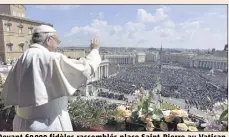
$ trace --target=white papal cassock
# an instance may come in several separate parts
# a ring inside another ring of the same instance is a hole
[[[41,45],[33,44],[30,49],[27,50],[18,61],[15,66],[13,66],[8,76],[3,88],[2,95],[3,101],[6,106],[12,105],[16,105],[16,115],[13,122],[13,130],[16,131],[73,131],[67,108],[68,106],[68,96],[71,96],[81,85],[86,83],[87,79],[95,72],[101,62],[101,58],[97,49],[93,49],[87,57],[79,60],[68,59],[67,57],[60,53],[55,52],[51,52]]]

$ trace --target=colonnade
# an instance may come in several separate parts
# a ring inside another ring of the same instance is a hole
[[[192,60],[190,66],[193,67],[201,68],[214,69],[218,69],[225,70],[227,67],[227,62],[225,61],[221,61],[207,60],[197,60],[199,61]]]
[[[107,64],[101,64],[98,69],[97,72],[98,76],[97,74],[98,77],[96,78],[99,80],[103,78],[104,77],[108,77],[109,75],[108,71],[109,73],[109,65]]]
[[[110,62],[112,64],[133,64],[134,62],[134,58],[128,57],[109,57],[111,58],[107,58]]]

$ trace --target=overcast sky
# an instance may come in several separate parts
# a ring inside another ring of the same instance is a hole
[[[225,44],[227,43],[227,5],[26,5],[27,11],[27,17],[33,19],[47,22],[53,24],[55,29],[58,31],[62,41],[62,45],[67,46],[87,46],[90,39],[97,38],[101,41],[102,46],[119,47],[152,47],[159,48],[162,41],[162,43],[164,48],[191,48],[210,49],[214,48],[219,49],[223,49]]]

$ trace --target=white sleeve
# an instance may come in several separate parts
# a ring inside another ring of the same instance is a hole
[[[82,70],[83,74],[88,78],[93,74],[95,73],[95,72],[98,68],[101,62],[101,58],[99,54],[99,51],[97,49],[93,49],[90,53],[91,54],[88,54],[86,58],[80,58],[80,60],[72,59],[67,59],[69,60],[78,68],[81,70]]]
[[[68,93],[66,94],[73,95],[71,86],[72,87],[75,89],[77,89],[83,84],[85,84],[92,74],[96,71],[99,66],[101,62],[101,58],[97,49],[93,49],[90,53],[86,58],[81,58],[80,60],[70,59],[65,56],[61,54],[57,55],[56,60],[55,58],[55,63],[59,72],[60,77],[58,77],[62,79],[64,85],[66,85],[67,91],[68,91],[72,91]]]

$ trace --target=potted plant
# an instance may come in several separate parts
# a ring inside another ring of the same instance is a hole
[[[101,131],[110,130],[106,125],[106,124],[110,118],[111,120],[114,114],[114,111],[116,107],[114,104],[110,104],[105,101],[93,99],[85,99],[78,97],[76,100],[69,103],[69,111],[73,124],[74,130],[81,131]]]

